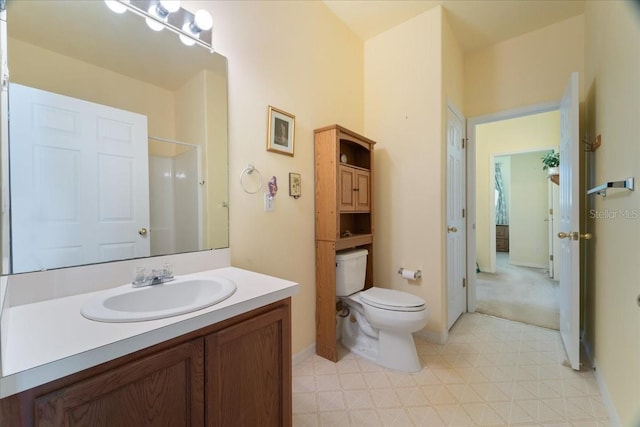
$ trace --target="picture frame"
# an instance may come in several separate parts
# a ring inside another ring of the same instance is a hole
[[[294,157],[295,129],[295,116],[282,110],[269,105],[268,110],[268,124],[267,151],[273,152]]]
[[[301,175],[298,173],[289,173],[289,195],[295,199],[301,198]]]

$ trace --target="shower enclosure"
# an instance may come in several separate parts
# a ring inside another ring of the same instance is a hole
[[[200,162],[200,147],[185,143],[150,137],[149,142],[149,187],[150,209],[150,246],[151,256],[155,255],[193,251],[203,249],[201,226],[202,222],[202,193],[199,168]]]

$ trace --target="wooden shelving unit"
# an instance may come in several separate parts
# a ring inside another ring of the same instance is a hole
[[[366,288],[373,286],[373,239],[374,235],[373,182],[373,149],[375,142],[363,136],[337,125],[333,125],[315,130],[315,228],[316,250],[316,325],[317,329],[316,346],[316,353],[329,360],[337,361],[336,323],[336,304],[335,281],[336,251],[357,247],[369,250],[365,283]]]

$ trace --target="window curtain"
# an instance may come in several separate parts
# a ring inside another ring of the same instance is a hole
[[[504,190],[504,185],[502,177],[501,167],[501,163],[495,163],[495,179],[496,201],[496,224],[501,225],[508,225],[508,216],[507,207]]]

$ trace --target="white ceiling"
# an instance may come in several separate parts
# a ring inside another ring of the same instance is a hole
[[[324,0],[325,4],[363,40],[371,38],[411,18],[439,5],[445,9],[450,24],[463,50],[469,52],[549,25],[583,13],[586,0],[370,0]]]

